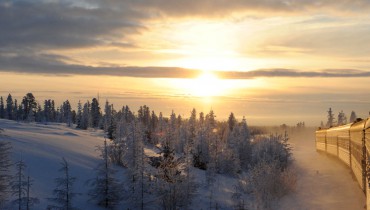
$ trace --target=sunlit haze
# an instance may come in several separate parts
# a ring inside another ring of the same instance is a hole
[[[0,2],[0,95],[5,97],[10,93],[18,100],[31,91],[39,102],[49,98],[61,103],[68,99],[76,110],[78,100],[83,102],[99,96],[101,104],[108,100],[118,109],[125,104],[135,111],[144,104],[156,111],[168,115],[173,111],[188,118],[192,108],[205,112],[213,109],[218,119],[225,119],[232,111],[239,120],[245,116],[249,124],[266,125],[295,124],[303,120],[309,125],[317,126],[326,119],[326,112],[330,106],[337,113],[342,110],[348,115],[354,110],[359,117],[367,117],[370,110],[370,92],[368,86],[370,79],[370,25],[370,2],[358,0],[356,4],[345,0],[319,2],[313,1],[193,1],[174,0],[170,2],[156,1],[55,1],[41,0],[31,1],[22,0]]]

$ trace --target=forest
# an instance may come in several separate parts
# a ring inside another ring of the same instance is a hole
[[[68,99],[58,107],[53,100],[45,100],[42,104],[38,103],[32,93],[27,93],[20,103],[9,94],[5,102],[1,96],[0,105],[0,118],[22,122],[48,124],[62,123],[74,129],[103,131],[105,140],[100,145],[96,145],[100,154],[100,161],[94,170],[95,178],[86,181],[89,201],[105,209],[193,209],[192,202],[195,196],[206,196],[209,203],[207,209],[230,209],[220,206],[213,196],[216,180],[218,176],[230,177],[238,180],[232,195],[233,204],[232,209],[272,209],[274,201],[294,190],[297,178],[291,166],[293,159],[287,132],[269,134],[262,129],[249,127],[245,118],[237,120],[231,111],[227,120],[217,120],[216,114],[211,110],[207,113],[197,112],[195,108],[189,111],[190,116],[186,118],[180,115],[176,115],[174,111],[167,117],[157,113],[144,104],[134,113],[127,105],[117,110],[106,100],[103,110],[96,98],[83,104],[79,102],[76,111],[72,109]],[[24,160],[10,160],[11,144],[3,134],[0,143],[0,205],[4,207],[30,209],[39,202],[40,198],[32,197],[32,178],[26,175],[26,165]],[[55,189],[51,193],[54,197],[47,199],[49,203],[46,209],[75,209],[73,200],[80,195],[73,190],[73,185],[79,174],[71,174],[68,160],[61,157],[59,177],[55,177]],[[204,174],[206,182],[205,186],[201,186],[198,174]],[[200,187],[207,188],[207,195],[198,195]],[[301,121],[297,129],[305,125]]]

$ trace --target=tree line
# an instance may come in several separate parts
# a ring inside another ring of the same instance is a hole
[[[141,106],[135,114],[127,105],[116,111],[113,105],[106,101],[102,112],[99,102],[96,98],[83,104],[79,101],[76,112],[72,109],[68,99],[57,108],[53,100],[45,100],[42,106],[37,103],[32,93],[27,93],[19,104],[8,95],[5,106],[2,97],[0,103],[0,117],[12,120],[47,123],[52,122],[60,122],[81,129],[95,128],[104,130],[107,140],[99,149],[101,153],[101,162],[96,169],[96,178],[89,180],[87,184],[90,188],[89,195],[92,201],[105,208],[113,208],[120,203],[130,209],[143,209],[147,206],[156,206],[162,209],[185,209],[189,208],[199,185],[195,177],[195,169],[204,170],[208,189],[209,209],[217,209],[219,206],[213,195],[218,174],[240,178],[240,184],[236,186],[233,198],[237,209],[250,208],[244,202],[242,195],[252,194],[258,209],[268,208],[271,197],[279,197],[288,191],[286,185],[293,185],[295,179],[286,179],[292,174],[287,172],[292,158],[287,135],[253,135],[244,118],[239,122],[231,111],[227,121],[220,121],[216,119],[216,114],[211,110],[207,113],[197,113],[195,108],[190,111],[190,117],[185,119],[180,115],[176,115],[173,110],[169,117],[165,117],[162,113],[157,114],[146,105]],[[125,175],[125,183],[118,182],[116,173],[115,166],[127,169]],[[157,156],[146,155],[144,149],[150,147],[159,152]],[[62,164],[65,172],[68,163],[64,160]],[[264,183],[274,184],[268,186]]]

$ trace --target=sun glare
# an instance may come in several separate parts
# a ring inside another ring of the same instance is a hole
[[[200,97],[205,99],[209,99],[216,96],[226,95],[229,90],[235,86],[228,81],[218,78],[212,71],[205,71],[197,77],[193,79],[183,79],[173,80],[172,82],[176,88],[180,90],[183,94],[196,97]]]

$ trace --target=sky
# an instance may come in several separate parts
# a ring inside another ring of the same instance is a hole
[[[329,0],[323,1],[307,0],[106,0],[62,0],[1,0],[0,8],[0,95],[5,97],[10,93],[18,100],[31,91],[40,102],[50,98],[60,103],[68,98],[75,107],[79,99],[83,102],[99,95],[101,101],[109,100],[118,109],[123,105],[129,105],[133,111],[145,104],[156,111],[168,115],[172,112],[188,117],[192,108],[205,112],[213,109],[219,119],[226,119],[231,111],[240,119],[245,116],[249,124],[266,125],[295,124],[302,121],[309,125],[317,126],[326,119],[326,112],[330,106],[337,113],[342,110],[349,116],[352,109],[360,117],[367,117],[370,110],[370,92],[368,88],[370,77],[370,0]]]

